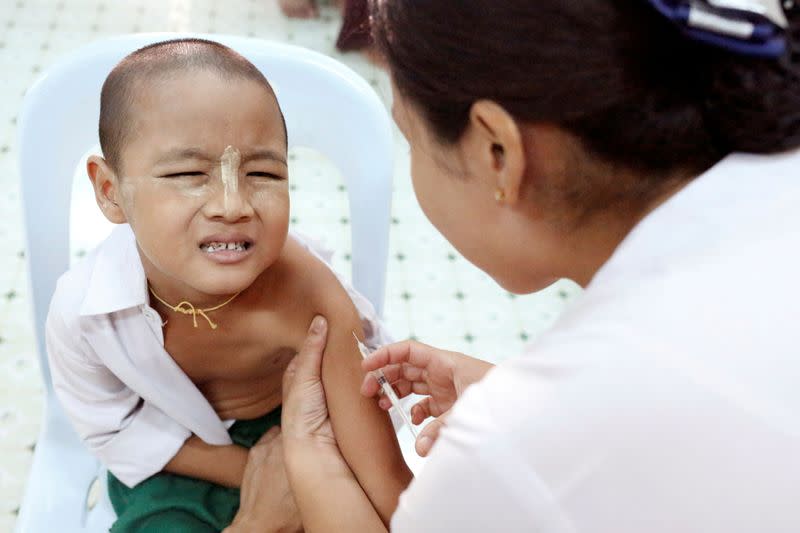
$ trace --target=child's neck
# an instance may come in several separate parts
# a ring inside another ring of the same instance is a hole
[[[265,294],[273,284],[273,268],[269,268],[264,271],[248,286],[242,290],[223,294],[211,294],[200,291],[181,280],[174,279],[157,270],[153,265],[148,265],[143,260],[150,301],[150,305],[164,316],[174,315],[176,306],[186,309],[191,308],[199,310],[205,310],[217,308],[213,312],[219,314],[223,313],[227,314],[244,303],[253,304],[253,297]],[[186,320],[192,320],[192,316],[186,316]],[[191,305],[181,305],[184,301]]]

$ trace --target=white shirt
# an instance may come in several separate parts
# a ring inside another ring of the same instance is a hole
[[[463,394],[419,477],[403,495],[392,523],[394,532],[459,531],[622,533],[797,533],[800,529],[800,203],[800,152],[771,157],[735,155],[726,159],[647,216],[628,236],[588,286],[580,302],[521,357],[502,364]]]
[[[100,246],[61,277],[52,300],[46,326],[46,340],[54,389],[75,429],[89,449],[119,480],[131,487],[163,469],[189,436],[195,434],[209,444],[224,445],[232,443],[227,431],[232,421],[222,421],[199,390],[165,350],[160,316],[150,305],[145,274],[130,226],[124,225],[116,228]],[[376,346],[390,341],[371,304],[340,277],[363,321],[368,345]],[[309,238],[290,234],[314,254],[327,263],[330,254],[313,246]]]

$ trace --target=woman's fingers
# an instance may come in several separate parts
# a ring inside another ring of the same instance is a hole
[[[411,409],[411,416],[412,422],[416,425],[420,424],[426,419],[431,416],[430,405],[430,398],[428,397],[423,399],[419,402],[414,405]]]
[[[445,424],[445,420],[448,413],[445,413],[425,426],[420,433],[415,443],[415,449],[419,456],[426,457],[438,438],[442,428]]]
[[[382,368],[381,370],[389,383],[394,383],[402,379],[410,381],[418,381],[425,378],[425,369],[413,365],[409,363],[400,363],[396,364],[390,364]]]
[[[404,398],[411,394],[426,395],[430,394],[430,388],[426,382],[412,381],[405,379],[401,379],[392,384],[395,391],[399,398]]]
[[[282,440],[292,442],[314,440],[336,445],[330,424],[324,390],[321,379],[321,366],[326,342],[327,324],[323,317],[317,316],[313,321],[302,347],[289,364],[284,374],[282,385],[283,404],[281,416]]]
[[[377,395],[381,390],[379,385],[375,376],[369,373],[363,378],[362,385],[360,391],[363,396],[368,397],[372,397]]]
[[[295,357],[291,360],[284,373],[283,380],[283,392],[285,397],[297,380],[320,380],[322,359],[327,339],[327,320],[321,316],[316,316],[312,321],[306,338],[301,349]]]
[[[430,387],[426,381],[414,381],[410,383],[412,383],[411,392],[418,395],[430,395],[431,391]]]
[[[430,386],[425,381],[410,381],[402,378],[393,382],[390,381],[396,394],[400,398],[404,398],[410,394],[426,395],[430,394]],[[383,391],[375,377],[371,375],[367,375],[362,383],[361,394],[367,397],[372,397],[383,394]]]
[[[426,368],[430,361],[434,350],[432,347],[414,341],[409,340],[384,346],[375,351],[368,357],[362,361],[362,368],[366,371],[372,371],[380,369],[392,364],[397,364],[406,363],[419,368]]]
[[[413,390],[413,384],[406,381],[402,381],[393,385],[393,388],[398,398],[403,398],[409,395]],[[392,405],[390,400],[387,396],[383,395],[379,398],[378,405],[385,410],[391,409]],[[382,388],[379,394],[383,394]]]
[[[412,391],[413,384],[411,382],[404,380],[400,380],[392,384],[393,388],[395,392],[399,398],[403,398],[409,395]]]
[[[321,372],[321,363],[327,339],[327,322],[323,316],[316,316],[311,323],[307,336],[299,354],[297,366],[297,370],[301,375],[316,378],[320,378]]]
[[[389,383],[396,386],[399,395],[402,397],[408,394],[408,392],[414,392],[418,394],[428,394],[427,376],[425,370],[410,364],[393,364],[387,366],[382,369],[384,376]],[[362,395],[369,397],[379,394],[381,390],[376,378],[372,372],[368,372],[363,380],[361,390]],[[407,382],[412,384],[414,390],[405,392],[405,394],[400,395],[400,390],[406,390],[397,385],[403,382]]]

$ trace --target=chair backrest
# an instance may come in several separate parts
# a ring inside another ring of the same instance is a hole
[[[36,340],[47,392],[51,394],[51,383],[44,342],[44,324],[57,279],[69,266],[69,215],[73,172],[82,156],[98,142],[99,97],[103,81],[114,65],[131,52],[150,43],[176,37],[202,37],[220,42],[238,51],[261,69],[274,87],[286,119],[290,146],[302,146],[316,150],[331,160],[339,169],[348,185],[352,238],[352,284],[372,302],[380,315],[383,307],[391,204],[392,148],[390,121],[384,106],[369,84],[347,67],[324,55],[299,47],[242,37],[177,34],[137,34],[102,40],[86,46],[56,64],[38,80],[26,95],[19,125],[20,174]]]

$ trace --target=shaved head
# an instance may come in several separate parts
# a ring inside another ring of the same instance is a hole
[[[116,172],[120,172],[122,149],[134,129],[136,122],[136,105],[142,98],[143,92],[153,85],[188,72],[205,71],[214,73],[225,79],[248,80],[263,86],[268,93],[274,96],[274,91],[262,72],[244,57],[228,47],[213,41],[192,38],[165,41],[149,45],[130,54],[117,64],[106,79],[102,87],[99,126],[99,136],[101,148],[106,161]],[[280,112],[285,135],[286,131],[285,120]]]

